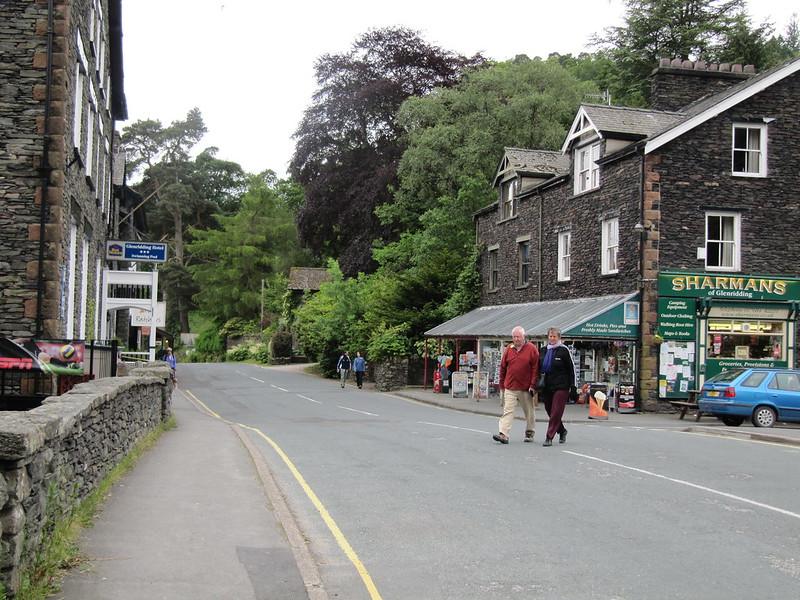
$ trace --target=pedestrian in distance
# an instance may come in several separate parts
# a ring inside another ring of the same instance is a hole
[[[548,330],[548,343],[544,354],[541,359],[540,369],[543,374],[542,388],[540,392],[540,397],[543,401],[549,420],[546,436],[543,446],[552,446],[552,441],[557,433],[559,436],[559,443],[566,443],[567,431],[562,422],[565,406],[570,396],[575,392],[575,371],[571,352],[561,341],[561,332],[558,328],[552,327]]]
[[[525,330],[520,326],[515,326],[512,331],[512,344],[507,347],[501,359],[499,374],[500,391],[503,402],[503,410],[499,423],[499,433],[492,436],[494,440],[507,445],[517,403],[522,405],[526,420],[525,442],[532,442],[534,436],[535,416],[534,412],[535,408],[534,398],[536,394],[535,385],[537,381],[539,370],[539,352],[535,345],[525,340]]]
[[[364,373],[365,373],[366,365],[365,359],[364,359],[359,351],[357,351],[355,359],[353,361],[353,369],[355,374],[357,386],[360,389],[362,389]]]
[[[174,355],[171,347],[167,347],[163,356],[163,360],[169,365],[171,372],[170,376],[173,383],[177,383],[176,375],[177,361]]]
[[[336,367],[340,377],[341,387],[344,388],[346,380],[349,374],[351,367],[351,360],[349,356],[348,351],[344,351],[340,357],[337,363],[337,367]]]

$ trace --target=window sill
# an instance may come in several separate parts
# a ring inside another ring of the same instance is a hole
[[[750,179],[762,179],[767,178],[767,173],[755,173],[735,172],[731,172],[731,177],[737,178]]]
[[[496,224],[502,224],[517,219],[519,215],[518,214],[496,221]]]
[[[530,282],[526,282],[528,283],[520,284],[519,284],[515,286],[515,290],[521,290],[526,289],[530,287]]]
[[[487,290],[487,293],[491,294],[499,292],[500,288],[495,288]]]
[[[566,279],[558,279],[556,282],[557,286],[559,284],[569,284],[571,281],[570,277]]]
[[[575,193],[566,200],[571,200],[582,197],[597,191],[601,189],[601,185],[596,187],[579,192]]]
[[[600,273],[600,277],[604,278],[608,278],[615,277],[619,275],[619,271],[614,272]]]

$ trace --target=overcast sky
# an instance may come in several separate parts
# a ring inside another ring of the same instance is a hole
[[[545,57],[552,52],[577,54],[585,49],[592,34],[623,21],[623,0],[507,0],[497,3],[468,0],[399,0],[392,2],[349,0],[330,1],[294,0],[273,3],[256,0],[124,0],[123,4],[124,70],[129,119],[119,127],[143,119],[160,119],[164,125],[184,117],[193,106],[200,109],[209,132],[197,147],[218,146],[220,158],[237,162],[247,171],[256,172],[269,168],[284,177],[294,146],[292,136],[315,89],[313,62],[322,54],[346,51],[359,35],[372,28],[400,25],[420,31],[425,40],[466,56],[479,52],[494,60],[507,60],[519,54]],[[798,4],[796,0],[752,0],[748,3],[755,24],[769,18],[781,34]]]

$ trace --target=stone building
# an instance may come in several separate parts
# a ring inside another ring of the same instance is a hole
[[[757,75],[752,67],[664,59],[652,75],[653,110],[587,104],[580,107],[560,152],[507,149],[497,172],[498,201],[476,213],[477,241],[482,247],[482,307],[426,332],[431,336],[473,340],[475,352],[490,373],[502,343],[519,320],[533,337],[544,338],[548,326],[558,326],[572,344],[580,384],[605,385],[616,392],[635,387],[642,407],[658,410],[660,401],[687,397],[708,376],[736,365],[794,366],[799,363],[796,349],[800,291],[796,248],[800,245],[800,168],[800,58]]]
[[[123,86],[121,0],[43,0],[35,2],[12,1],[0,3],[0,44],[3,50],[0,60],[0,250],[0,336],[81,339],[98,338],[100,288],[107,236],[116,232],[118,203],[112,193],[112,170],[115,122],[128,116]]]

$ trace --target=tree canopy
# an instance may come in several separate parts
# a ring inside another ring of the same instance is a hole
[[[423,41],[417,32],[404,28],[385,28],[371,31],[359,37],[347,53],[322,55],[317,61],[315,67],[318,88],[296,132],[296,149],[290,164],[290,174],[304,188],[305,198],[296,215],[301,242],[319,257],[337,256],[343,273],[350,275],[372,269],[371,250],[373,239],[386,237],[387,232],[374,215],[374,208],[390,201],[390,187],[396,181],[396,171],[403,149],[401,130],[396,121],[397,110],[406,98],[428,94],[436,88],[454,85],[466,69],[484,63],[482,57],[464,58]]]

